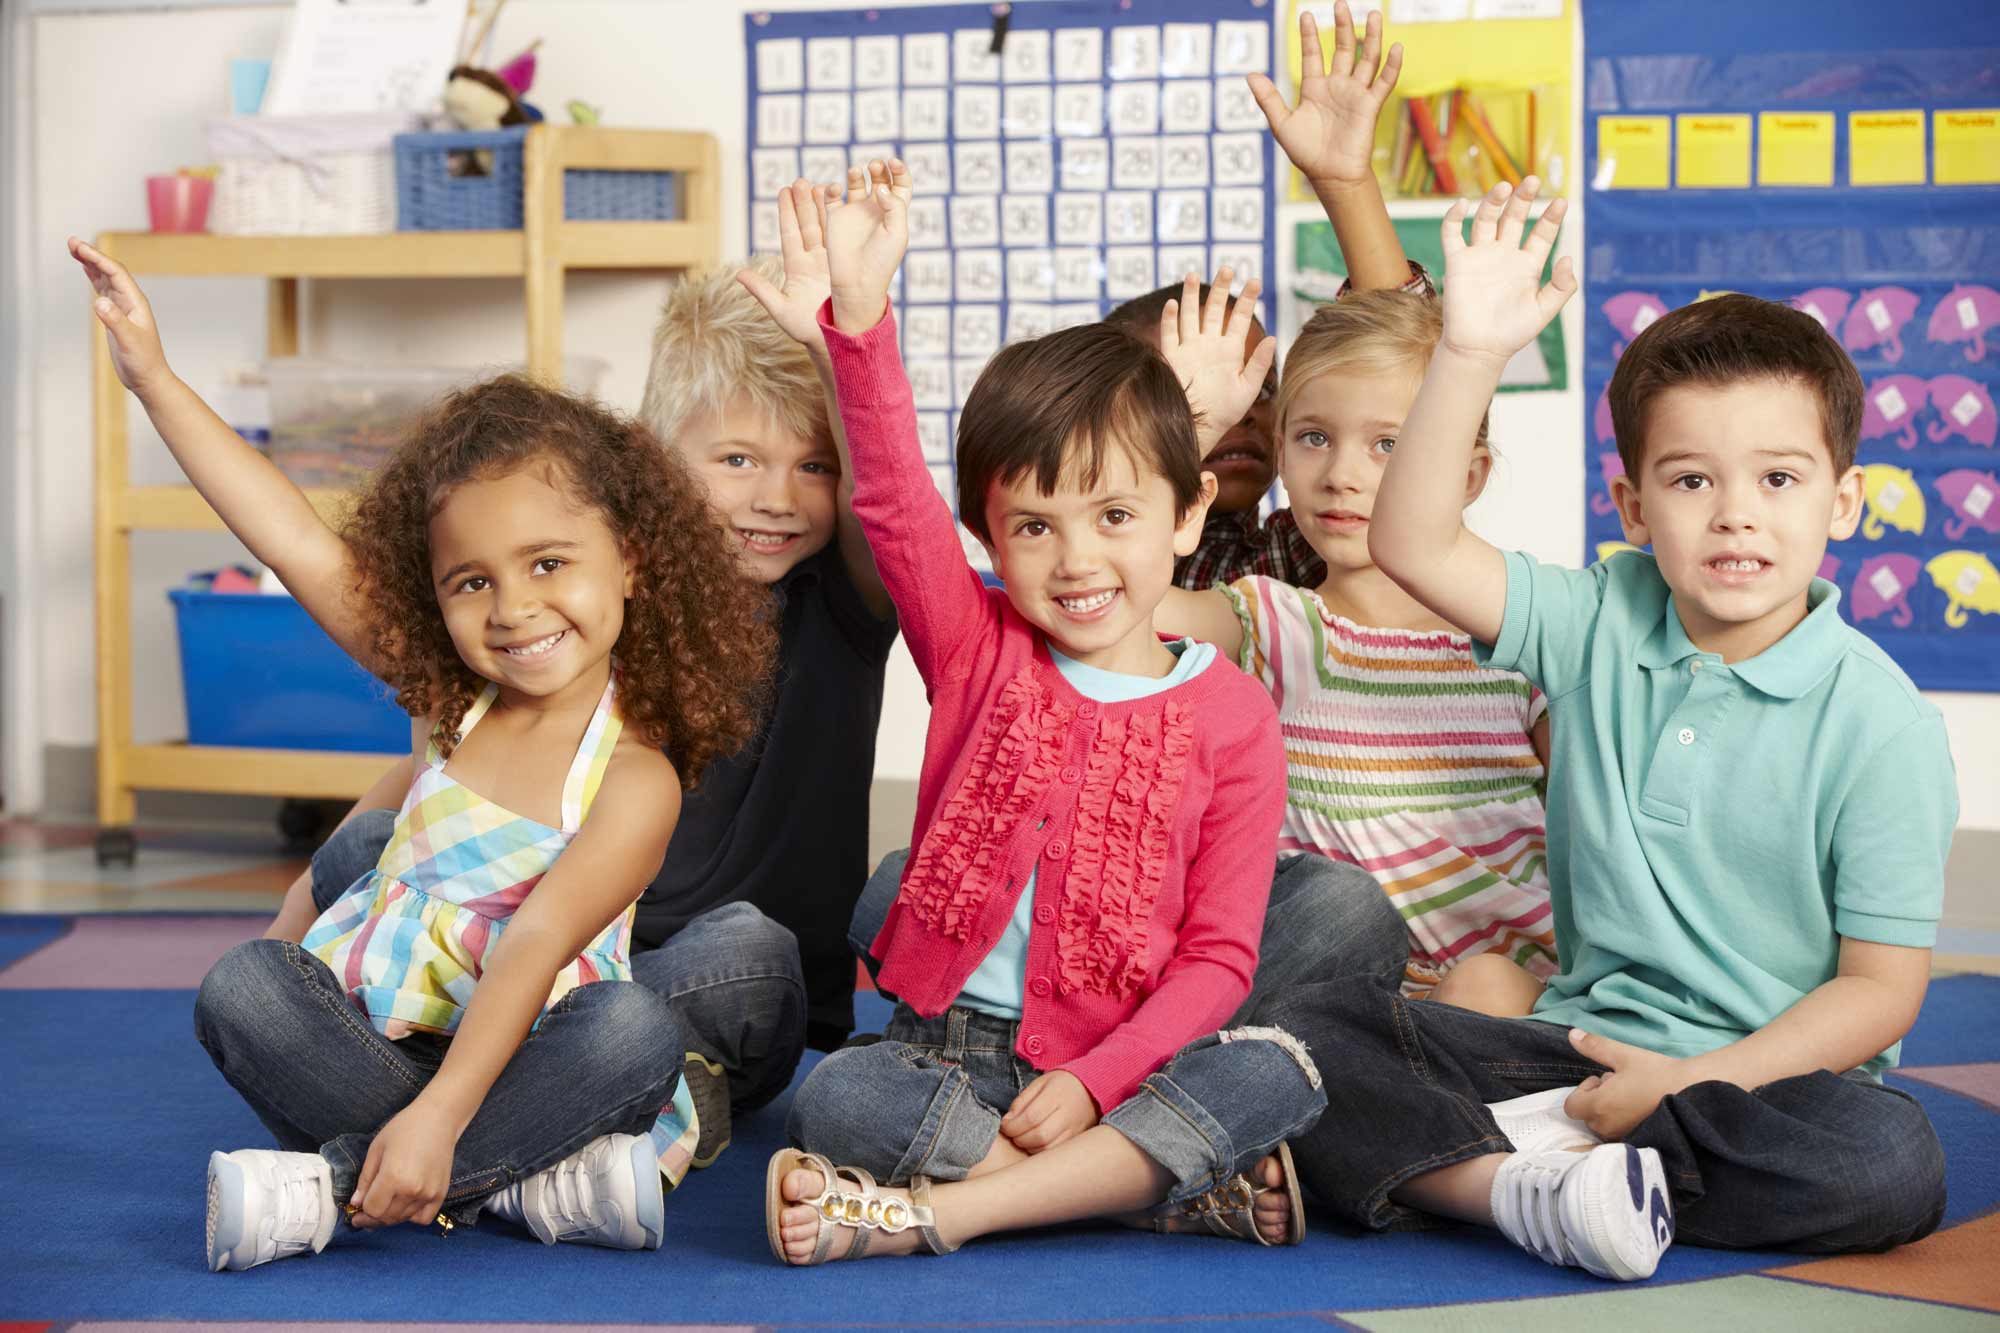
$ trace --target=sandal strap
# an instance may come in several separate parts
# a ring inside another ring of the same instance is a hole
[[[912,1211],[920,1236],[931,1253],[935,1255],[942,1255],[954,1252],[959,1246],[946,1244],[936,1229],[934,1210],[931,1197],[931,1180],[925,1175],[917,1175],[912,1178],[909,1186],[912,1204]]]
[[[1268,1187],[1257,1187],[1246,1175],[1236,1174],[1212,1190],[1174,1204],[1163,1204],[1154,1214],[1155,1229],[1162,1233],[1201,1229],[1218,1236],[1252,1241],[1265,1247],[1270,1244],[1255,1225],[1254,1208],[1257,1197],[1273,1191]]]
[[[935,1231],[935,1217],[929,1203],[929,1180],[920,1176],[913,1180],[911,1201],[881,1194],[877,1180],[865,1168],[849,1166],[837,1167],[821,1153],[801,1152],[801,1162],[822,1175],[823,1189],[814,1198],[802,1201],[819,1215],[820,1227],[810,1265],[826,1263],[838,1228],[849,1228],[849,1242],[842,1256],[843,1260],[864,1257],[875,1233],[896,1234],[915,1227],[933,1253],[949,1253]]]

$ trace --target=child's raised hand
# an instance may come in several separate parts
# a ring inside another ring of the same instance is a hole
[[[1298,105],[1288,109],[1275,83],[1261,73],[1248,75],[1249,86],[1276,139],[1291,161],[1315,186],[1354,183],[1370,176],[1378,117],[1399,76],[1403,58],[1400,44],[1392,45],[1378,72],[1383,22],[1379,11],[1369,13],[1358,61],[1354,26],[1346,0],[1338,0],[1335,7],[1335,44],[1330,70],[1323,67],[1320,37],[1314,17],[1308,9],[1300,10],[1300,37],[1303,56]]]
[[[913,190],[911,175],[901,159],[871,161],[866,169],[850,168],[846,199],[829,204],[825,233],[835,325],[844,332],[857,335],[879,323],[886,307],[890,282],[902,260],[908,244],[908,208]]]
[[[94,289],[93,312],[105,329],[114,369],[122,385],[142,398],[152,387],[171,378],[149,302],[126,268],[73,235],[68,240],[69,253],[78,261]]]
[[[1578,287],[1570,257],[1560,258],[1546,287],[1539,281],[1567,206],[1560,197],[1549,205],[1530,231],[1525,224],[1539,189],[1539,181],[1531,175],[1516,190],[1503,182],[1483,197],[1473,215],[1469,242],[1462,234],[1466,201],[1456,201],[1442,222],[1442,236],[1446,265],[1443,287],[1443,346],[1457,353],[1504,362],[1539,334]]]
[[[1098,1124],[1101,1116],[1094,1100],[1076,1076],[1062,1069],[1037,1076],[1016,1098],[1001,1121],[1000,1132],[1018,1148],[1031,1155],[1046,1150]]]
[[[827,217],[826,187],[799,180],[779,191],[777,200],[784,275],[782,287],[775,286],[754,269],[743,269],[737,275],[738,282],[758,300],[786,333],[815,353],[825,348],[818,320],[819,309],[832,292],[825,237]]]
[[[1169,300],[1163,309],[1159,334],[1161,352],[1182,384],[1197,419],[1197,436],[1204,457],[1230,428],[1240,421],[1261,389],[1275,357],[1276,341],[1267,335],[1253,347],[1249,346],[1260,287],[1255,279],[1248,280],[1232,305],[1229,294],[1233,273],[1226,265],[1215,273],[1205,308],[1200,298],[1198,278],[1187,274],[1179,300]]]

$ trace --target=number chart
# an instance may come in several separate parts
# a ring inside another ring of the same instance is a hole
[[[909,250],[892,295],[927,460],[940,491],[955,503],[954,452],[958,411],[986,362],[1005,343],[1100,319],[1111,307],[1196,271],[1208,275],[1223,264],[1268,284],[1275,260],[1273,147],[1244,76],[1271,70],[1271,8],[1267,0],[1153,0],[1130,8],[1112,0],[1053,0],[1013,4],[1003,23],[988,5],[759,13],[746,18],[751,249],[775,254],[779,248],[775,191],[796,178],[839,183],[850,164],[900,154],[915,175]]]

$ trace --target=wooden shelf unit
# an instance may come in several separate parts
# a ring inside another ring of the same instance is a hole
[[[524,225],[520,231],[406,232],[360,236],[219,236],[113,232],[98,236],[96,246],[141,276],[235,276],[267,279],[266,350],[272,358],[298,355],[301,279],[514,277],[524,282],[526,361],[531,374],[560,383],[565,276],[569,270],[679,271],[715,264],[721,258],[720,155],[716,139],[705,133],[534,126],[527,135],[524,150]],[[132,486],[129,481],[127,394],[116,378],[103,334],[93,318],[95,636],[97,649],[98,805],[100,826],[114,831],[132,823],[139,789],[271,795],[298,798],[350,798],[360,795],[388,765],[386,755],[168,744],[140,745],[133,742],[132,539],[136,531],[223,531],[224,525],[192,486]],[[666,222],[575,222],[564,219],[564,172],[571,169],[665,171],[681,174],[682,219]],[[319,513],[334,514],[349,498],[338,490],[308,492]]]

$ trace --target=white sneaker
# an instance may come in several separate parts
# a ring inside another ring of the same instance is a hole
[[[1577,1266],[1603,1278],[1629,1282],[1651,1276],[1673,1238],[1673,1212],[1658,1151],[1616,1143],[1601,1145],[1585,1153],[1562,1150],[1511,1156],[1499,1169],[1492,1186],[1491,1205],[1496,1225],[1515,1244],[1553,1265]]]
[[[1500,1129],[1520,1154],[1536,1154],[1547,1151],[1594,1147],[1603,1141],[1583,1123],[1569,1116],[1563,1109],[1568,1097],[1577,1090],[1566,1086],[1486,1105]]]
[[[331,1238],[339,1214],[333,1199],[330,1167],[319,1154],[247,1148],[230,1153],[214,1152],[209,1161],[206,1215],[206,1252],[209,1271],[244,1270],[281,1258],[322,1250]]]
[[[664,1194],[657,1158],[649,1135],[612,1134],[598,1138],[568,1158],[489,1197],[484,1211],[523,1226],[547,1245],[560,1241],[594,1244],[620,1250],[658,1249],[663,1240]]]

